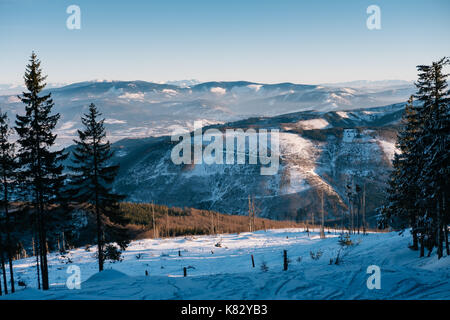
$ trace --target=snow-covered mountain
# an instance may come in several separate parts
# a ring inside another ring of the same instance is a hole
[[[177,127],[192,129],[194,120],[202,120],[206,123],[221,123],[239,120],[250,117],[271,116],[308,110],[322,111],[347,110],[384,105],[405,101],[414,90],[413,86],[408,83],[389,86],[370,86],[362,88],[294,84],[290,83],[266,84],[243,81],[197,83],[195,80],[159,83],[140,81],[89,81],[71,84],[62,87],[45,89],[52,93],[55,103],[55,111],[61,114],[58,130],[59,136],[58,143],[66,145],[71,144],[76,131],[80,126],[80,115],[87,111],[88,105],[92,102],[96,104],[107,119],[106,123],[110,138],[115,141],[128,137],[138,137],[159,136],[169,134]],[[15,94],[0,95],[0,107],[12,116],[18,112],[23,112],[23,106]]]
[[[207,127],[220,129],[223,133],[225,129],[280,129],[280,167],[275,175],[264,176],[260,174],[260,165],[238,164],[211,164],[175,165],[170,158],[175,143],[168,137],[155,137],[143,139],[125,139],[113,144],[117,151],[115,160],[121,164],[121,170],[115,186],[117,190],[127,194],[130,201],[159,203],[174,206],[188,206],[235,214],[246,214],[248,209],[248,196],[253,195],[261,216],[276,219],[292,219],[299,220],[310,219],[311,212],[319,217],[321,192],[325,192],[325,206],[329,223],[338,222],[347,208],[346,185],[352,180],[361,185],[366,184],[368,222],[373,226],[375,210],[381,203],[391,159],[395,151],[396,130],[404,108],[403,103],[390,106],[346,111],[334,111],[326,112],[308,111],[271,117],[260,117]]]

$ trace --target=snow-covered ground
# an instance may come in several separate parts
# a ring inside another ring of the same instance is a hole
[[[124,254],[124,261],[106,264],[103,273],[97,273],[94,246],[88,251],[84,248],[73,250],[65,258],[58,254],[50,254],[49,265],[51,289],[46,292],[36,290],[34,259],[30,258],[15,262],[16,279],[27,283],[27,288],[21,288],[14,294],[1,298],[20,299],[450,299],[450,258],[446,256],[439,261],[434,253],[430,258],[418,258],[418,253],[407,248],[411,240],[409,233],[374,233],[367,235],[354,235],[350,238],[354,244],[341,250],[341,264],[330,264],[330,259],[335,259],[339,250],[338,235],[333,232],[326,234],[327,239],[320,239],[317,232],[309,234],[300,229],[280,229],[248,233],[134,241]],[[69,290],[65,284],[71,274],[67,273],[69,266],[78,266],[81,271],[81,289]],[[380,266],[381,273],[381,288],[368,290],[367,279],[372,275],[367,273],[367,268],[372,265]],[[283,250],[287,250],[289,261],[289,271],[283,271]],[[264,273],[261,266],[264,262],[269,269]],[[187,278],[183,277],[183,267],[187,267]],[[252,267],[251,256],[253,254],[256,267]],[[319,259],[313,259],[311,253],[317,257],[319,251]]]

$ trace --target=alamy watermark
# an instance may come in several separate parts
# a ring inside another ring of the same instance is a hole
[[[280,155],[279,148],[279,129],[274,129],[270,130],[262,129],[256,130],[251,128],[244,131],[243,129],[226,129],[224,133],[218,129],[211,128],[203,131],[202,121],[195,121],[193,135],[187,130],[176,131],[172,133],[170,140],[180,142],[172,148],[171,157],[172,162],[177,165],[186,164],[200,164],[204,163],[208,165],[215,164],[247,164],[247,160],[249,165],[261,165],[260,172],[261,175],[274,175],[278,172]]]
[[[67,268],[66,273],[71,275],[67,277],[66,286],[69,290],[81,289],[81,270],[79,266],[75,265],[72,265]]]
[[[375,265],[369,265],[367,269],[367,274],[371,274],[368,278],[366,284],[368,289],[370,290],[377,289],[381,289],[381,271],[379,266]]]
[[[79,6],[77,5],[71,5],[67,7],[66,12],[66,13],[71,15],[66,19],[66,27],[70,30],[77,30],[81,29],[81,10]]]
[[[81,8],[77,5],[73,4],[68,6],[65,13],[70,14],[66,21],[66,27],[70,30],[77,30],[81,29]],[[374,4],[367,7],[366,12],[369,15],[366,21],[366,25],[369,30],[381,30],[381,8],[377,5]]]
[[[371,6],[367,7],[366,13],[370,15],[367,19],[366,24],[367,28],[370,30],[380,30],[381,28],[381,10],[379,6],[377,5],[369,5]]]

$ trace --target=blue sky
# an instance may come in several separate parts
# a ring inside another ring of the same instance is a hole
[[[343,1],[255,0],[200,1],[192,0],[140,1],[136,0],[118,1],[0,0],[0,83],[21,83],[24,68],[31,51],[35,50],[42,61],[49,82],[72,82],[96,79],[161,81],[187,79],[209,80],[244,80],[273,83],[277,82],[316,83],[364,80],[398,79],[411,80],[416,78],[415,65],[428,63],[450,53],[450,0],[423,1],[409,0],[347,0]],[[66,7],[76,3],[81,9],[81,30],[66,29]],[[374,3],[381,8],[381,30],[368,30],[366,26],[367,15],[366,8]]]

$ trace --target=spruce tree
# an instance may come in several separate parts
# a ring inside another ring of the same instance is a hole
[[[4,290],[5,294],[8,294],[7,280],[5,262],[5,251],[6,251],[5,247],[3,243],[0,238],[0,259],[2,278],[3,278]],[[0,280],[1,282],[1,278]]]
[[[126,222],[119,209],[119,201],[125,197],[114,193],[111,186],[119,170],[119,165],[112,165],[110,161],[113,154],[109,141],[106,140],[106,132],[104,126],[104,119],[99,119],[101,115],[94,104],[90,104],[88,113],[83,115],[81,119],[84,129],[78,131],[79,140],[74,140],[76,146],[72,158],[73,166],[68,167],[73,171],[71,180],[73,199],[79,203],[86,209],[96,215],[97,233],[98,259],[99,271],[103,271],[104,261],[107,259],[120,259],[120,253],[112,243],[116,242],[123,251],[128,245],[128,234],[123,226]]]
[[[381,209],[381,225],[398,225],[402,228],[411,227],[413,236],[413,249],[417,249],[420,238],[420,256],[424,256],[424,246],[428,248],[429,257],[434,246],[438,248],[438,258],[442,258],[444,241],[449,255],[448,240],[449,209],[447,209],[449,184],[450,124],[449,114],[450,104],[450,93],[448,89],[447,80],[448,75],[443,72],[444,67],[450,64],[449,58],[444,58],[429,65],[421,65],[417,67],[418,73],[416,100],[414,105],[411,97],[406,107],[403,119],[404,125],[398,136],[397,146],[402,152],[395,155],[388,191],[389,204]]]
[[[9,208],[10,202],[10,195],[13,191],[16,176],[17,164],[15,157],[14,143],[9,143],[9,138],[11,131],[9,126],[7,114],[0,112],[0,177],[1,181],[0,186],[2,193],[1,203],[4,211],[3,222],[4,227],[2,231],[6,235],[6,239],[2,239],[2,243],[5,243],[9,267],[11,292],[15,292],[13,265],[13,255],[17,248],[16,243],[13,238],[14,226]]]
[[[420,114],[422,121],[422,130],[418,142],[423,152],[423,168],[418,180],[421,191],[420,199],[426,213],[422,221],[427,234],[437,249],[438,259],[443,256],[443,243],[446,243],[447,254],[450,254],[448,246],[448,233],[449,215],[447,207],[448,199],[450,162],[449,164],[450,142],[450,93],[448,89],[447,79],[448,75],[443,72],[444,67],[450,65],[450,60],[445,57],[429,66],[420,66],[421,74],[421,80],[418,84],[419,90],[417,97],[424,103]]]
[[[418,155],[418,149],[416,148],[417,140],[417,135],[420,129],[420,124],[418,120],[418,113],[414,105],[412,95],[406,105],[404,114],[402,118],[402,130],[399,131],[396,145],[400,152],[395,154],[392,162],[393,168],[391,172],[388,190],[388,201],[389,203],[385,209],[384,216],[384,224],[403,229],[412,226],[413,243],[411,249],[418,250],[418,237],[417,222],[418,210],[416,204],[416,200],[418,195],[417,178],[417,171],[420,166],[421,159]]]
[[[26,69],[24,79],[27,91],[18,97],[25,105],[25,115],[17,115],[15,129],[19,137],[16,143],[19,145],[18,156],[20,168],[18,172],[21,189],[21,196],[24,201],[31,204],[34,215],[34,227],[37,234],[37,242],[42,282],[42,288],[46,291],[49,287],[47,255],[47,245],[49,225],[53,218],[54,206],[61,198],[65,177],[62,173],[63,169],[62,162],[68,156],[62,150],[54,151],[56,135],[53,131],[60,117],[60,114],[51,114],[54,104],[50,93],[41,94],[46,85],[45,81],[46,77],[42,74],[41,63],[33,51]]]

